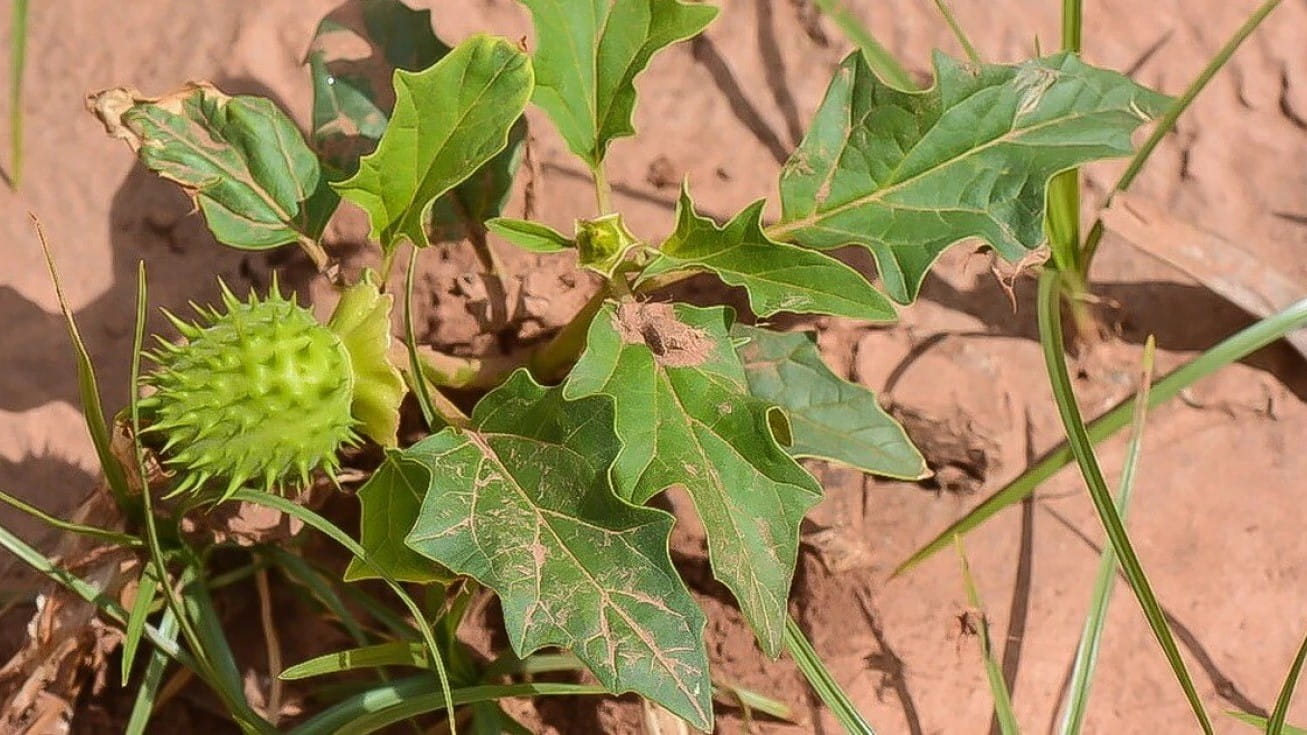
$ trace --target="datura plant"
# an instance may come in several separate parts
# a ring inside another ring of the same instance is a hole
[[[636,78],[662,49],[704,31],[719,11],[708,3],[673,0],[521,0],[534,19],[535,39],[523,43],[477,34],[449,47],[431,33],[430,18],[394,0],[369,0],[357,14],[327,17],[307,57],[315,92],[308,140],[272,102],[197,84],[157,99],[123,87],[91,97],[91,108],[152,170],[187,189],[219,242],[253,251],[295,243],[325,270],[333,265],[319,238],[342,197],[366,212],[382,273],[343,287],[337,313],[324,325],[276,289],[241,301],[224,288],[221,307],[200,308],[197,322],[171,318],[182,339],[159,344],[141,405],[148,439],[174,477],[174,490],[224,498],[240,491],[285,492],[306,484],[314,470],[336,471],[339,447],[369,439],[387,448],[384,461],[357,494],[362,516],[347,580],[380,579],[439,586],[470,579],[499,595],[512,652],[524,659],[546,647],[568,650],[610,693],[636,692],[700,729],[712,729],[713,689],[701,610],[668,554],[674,517],[649,503],[670,487],[684,489],[705,529],[712,572],[733,596],[769,657],[802,640],[786,608],[798,552],[800,523],[823,493],[803,461],[820,460],[887,477],[915,479],[928,474],[922,457],[870,391],[831,372],[809,333],[776,331],[757,321],[782,313],[885,322],[914,300],[930,267],[946,247],[976,237],[1005,259],[1018,261],[1044,242],[1044,200],[1049,177],[1087,162],[1131,153],[1131,133],[1165,108],[1169,99],[1065,52],[1008,65],[970,63],[935,54],[933,88],[913,93],[885,84],[857,51],[840,63],[801,143],[779,173],[779,219],[768,224],[761,199],[722,223],[702,214],[689,181],[681,191],[669,237],[658,241],[631,229],[613,207],[604,167],[612,141],[635,134]],[[467,243],[493,268],[492,236],[530,252],[571,254],[595,281],[595,297],[565,326],[461,415],[441,390],[467,387],[411,343],[402,375],[390,362],[391,296],[382,290],[398,255]],[[597,208],[568,234],[505,213],[527,136],[523,112],[533,102],[594,176]],[[664,288],[695,274],[710,274],[747,296],[748,312],[668,301]],[[396,443],[399,403],[411,388],[433,433],[408,447]],[[829,253],[846,245],[868,249],[877,262],[878,284]],[[340,33],[373,47],[366,62],[334,55]],[[409,661],[433,666],[436,651]]]

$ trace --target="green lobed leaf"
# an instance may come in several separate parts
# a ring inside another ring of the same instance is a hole
[[[921,93],[901,92],[878,81],[860,53],[852,53],[839,68],[802,144],[781,171],[782,220],[770,235],[822,250],[856,243],[868,248],[876,258],[886,292],[899,303],[912,302],[931,263],[949,246],[970,236],[984,239],[1008,260],[1016,260],[1042,243],[1046,184],[1051,175],[1091,161],[1130,154],[1130,133],[1167,107],[1170,99],[1140,86],[1119,73],[1087,66],[1073,54],[1062,53],[1013,65],[970,66],[941,54],[935,54],[936,87]]]
[[[390,120],[396,98],[392,80],[395,70],[420,71],[436,63],[451,50],[433,33],[430,10],[414,10],[398,0],[349,0],[326,16],[319,24],[308,57],[314,91],[312,139],[334,181],[356,174],[361,157],[374,151]],[[508,145],[467,179],[434,201],[428,223],[431,240],[439,242],[459,241],[503,210],[524,152],[527,127],[526,118],[520,118],[510,131]],[[360,41],[367,45],[369,53],[361,56],[356,49]]]
[[[112,135],[128,141],[148,169],[182,186],[195,198],[213,235],[222,243],[241,249],[263,250],[298,241],[316,257],[316,243],[336,205],[336,198],[325,185],[318,160],[292,121],[271,100],[250,96],[230,97],[208,83],[197,83],[165,97],[149,99],[130,89],[111,89],[92,96],[90,106]]]
[[[448,582],[453,577],[450,573],[408,547],[403,540],[416,523],[423,498],[431,482],[430,474],[424,465],[406,457],[400,452],[392,451],[359,491],[360,515],[359,545],[369,554],[372,566],[357,558],[352,559],[344,574],[344,580],[348,582],[379,578],[382,570],[399,582]]]
[[[359,169],[350,179],[332,185],[341,195],[362,207],[369,214],[372,238],[378,240],[388,253],[404,238],[420,248],[430,243],[425,229],[434,201],[473,174],[506,147],[510,130],[524,109],[534,83],[529,59],[506,40],[478,34],[466,40],[429,69],[419,72],[396,71],[394,79],[396,98],[394,114],[375,151],[360,161]]]
[[[873,391],[841,379],[826,366],[811,334],[778,332],[739,324],[732,327],[731,336],[748,341],[737,347],[753,395],[785,410],[791,424],[793,442],[787,449],[792,456],[815,458],[839,463],[867,473],[903,479],[920,479],[928,475],[925,461],[899,424],[880,407]]]
[[[616,493],[638,504],[673,485],[683,486],[693,500],[707,532],[709,553],[715,576],[732,591],[768,655],[777,656],[783,638],[787,599],[797,554],[799,523],[821,496],[821,486],[780,446],[775,433],[789,434],[783,413],[767,402],[750,395],[743,365],[729,335],[732,313],[725,307],[702,309],[682,304],[605,304],[591,323],[585,350],[564,386],[567,398],[607,395],[615,405],[615,430],[623,445],[610,470]]]
[[[606,475],[618,448],[611,405],[603,399],[564,400],[562,389],[537,386],[525,371],[519,371],[478,403],[471,418],[473,430],[447,429],[412,446],[403,456],[422,463],[430,473],[430,483],[415,526],[406,539],[407,546],[458,573],[472,577],[499,594],[511,645],[520,658],[548,645],[571,649],[609,691],[637,693],[659,703],[700,729],[711,729],[711,685],[702,634],[704,619],[670,561],[667,546],[673,519],[662,511],[630,505],[612,494]]]
[[[636,101],[635,77],[644,70],[654,53],[671,44],[698,34],[717,16],[717,7],[669,0],[521,0],[532,11],[537,47],[534,59],[538,80],[534,100],[552,118],[572,151],[593,168],[603,160],[612,139],[634,135],[632,115]]]
[[[856,271],[838,260],[818,252],[769,239],[760,224],[765,201],[757,201],[722,227],[696,212],[688,190],[683,188],[678,205],[676,230],[661,246],[658,256],[643,273],[643,281],[665,273],[711,271],[729,285],[745,287],[752,309],[758,316],[769,316],[782,311],[804,314],[825,314],[877,321],[893,321],[896,315],[893,305]]]
[[[486,222],[487,230],[505,239],[515,246],[530,252],[541,253],[562,252],[574,246],[573,241],[550,227],[536,222],[506,218],[495,218]]]
[[[400,405],[406,392],[404,381],[397,367],[390,362],[392,295],[381,293],[375,273],[367,269],[359,282],[344,291],[327,325],[339,337],[349,355],[354,382],[351,415],[359,422],[357,429],[384,447],[396,447],[400,418]]]

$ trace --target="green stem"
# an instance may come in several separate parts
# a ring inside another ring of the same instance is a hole
[[[1115,193],[1125,191],[1132,183],[1163,138],[1174,129],[1179,118],[1243,43],[1281,2],[1281,0],[1266,0],[1247,19],[1202,70],[1154,127],[1150,135],[1133,157],[1109,194],[1103,205],[1104,209],[1110,204]],[[1103,220],[1099,217],[1093,224],[1084,244],[1083,253],[1084,272],[1087,274],[1104,232]]]
[[[28,0],[14,0],[12,11],[10,67],[10,133],[12,174],[10,180],[12,188],[16,190],[20,187],[23,170],[23,126],[22,95],[28,22]]]
[[[607,178],[604,162],[600,160],[591,167],[595,190],[598,215],[602,216],[611,212],[611,188]]]
[[[576,360],[585,347],[586,338],[591,322],[611,293],[611,286],[606,282],[595,293],[570,322],[566,325],[539,351],[533,355],[530,364],[531,371],[539,381],[549,382],[556,378],[565,367]]]
[[[1068,441],[1112,548],[1119,558],[1122,571],[1130,585],[1204,733],[1212,735],[1213,729],[1169,628],[1167,621],[1141,565],[1115,506],[1094,452],[1092,439],[1080,415],[1063,350],[1060,307],[1062,300],[1060,292],[1060,274],[1054,269],[1046,269],[1040,280],[1038,302],[1040,340],[1054,396]]]

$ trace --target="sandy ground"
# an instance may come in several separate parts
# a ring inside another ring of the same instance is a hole
[[[75,375],[52,290],[26,212],[42,217],[67,291],[112,407],[125,401],[136,262],[147,260],[154,304],[173,307],[212,295],[215,273],[240,286],[264,282],[270,258],[218,248],[179,192],[138,168],[126,147],[108,139],[82,106],[85,92],[127,83],[155,95],[191,79],[211,79],[227,92],[270,95],[303,125],[311,102],[306,70],[299,64],[318,18],[336,3],[319,0],[96,3],[50,0],[32,7],[25,109],[28,135],[22,191],[0,188],[0,233],[7,254],[0,281],[0,486],[57,511],[67,509],[91,483],[96,464],[77,409]],[[816,466],[830,496],[811,519],[851,549],[832,570],[814,542],[804,556],[793,608],[863,712],[887,733],[983,733],[990,729],[990,701],[974,640],[960,636],[958,616],[966,610],[956,558],[945,553],[900,578],[888,578],[895,564],[1062,437],[1034,335],[1031,281],[1018,281],[1016,313],[983,258],[959,246],[927,282],[921,299],[893,329],[820,319],[821,344],[831,366],[972,448],[973,493],[937,491]],[[1216,375],[1152,414],[1130,526],[1140,555],[1168,611],[1219,732],[1247,731],[1219,712],[1270,707],[1307,623],[1307,548],[1298,493],[1306,489],[1307,371],[1300,357],[1280,343]],[[703,40],[664,53],[641,81],[640,137],[613,145],[611,173],[620,207],[635,231],[652,239],[669,231],[675,182],[687,175],[704,211],[727,216],[757,198],[773,196],[779,163],[796,143],[847,43],[799,0],[720,0],[723,13]],[[1235,58],[1163,145],[1135,191],[1185,220],[1237,243],[1296,283],[1307,284],[1307,79],[1307,2],[1289,0]],[[1049,729],[1081,626],[1102,533],[1073,469],[1041,487],[1036,501],[1002,515],[967,538],[968,549],[1015,692],[1017,715],[1030,733]],[[1096,415],[1133,390],[1143,339],[1157,335],[1160,368],[1168,369],[1251,321],[1249,317],[1193,282],[1109,236],[1095,274],[1097,291],[1111,301],[1117,335],[1078,357],[1084,411]],[[1169,93],[1178,93],[1256,4],[1248,0],[1105,0],[1086,4],[1085,56]],[[1197,729],[1130,593],[1122,586],[1111,613],[1087,733],[1170,733]],[[761,725],[762,731],[837,731],[815,707],[792,664],[765,661],[703,570],[702,540],[689,522],[673,549],[710,612],[711,649],[723,677],[796,704],[804,725]],[[1040,0],[955,0],[957,16],[987,60],[1012,60],[1057,44],[1059,4]],[[912,70],[926,76],[929,49],[959,50],[927,0],[849,1]],[[560,226],[592,211],[590,188],[547,121],[532,113],[538,216]],[[474,349],[485,342],[450,286],[472,261],[457,249],[427,262],[424,278],[428,339],[449,349]],[[437,29],[448,42],[486,28],[513,38],[527,33],[526,12],[509,0],[433,3]],[[530,331],[567,317],[586,288],[560,261],[511,256],[529,291],[548,300]],[[591,701],[542,704],[539,723],[568,732],[625,731],[633,726],[631,706]],[[1091,200],[1113,182],[1118,163],[1089,173]],[[1118,473],[1124,448],[1118,439],[1101,450],[1108,477]],[[347,217],[332,235],[339,245],[358,240],[358,217]],[[0,518],[30,537],[37,527],[4,513]],[[1289,717],[1307,723],[1307,692]],[[728,715],[723,732],[743,727]]]

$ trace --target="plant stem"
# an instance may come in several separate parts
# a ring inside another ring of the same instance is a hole
[[[1243,43],[1281,2],[1281,0],[1266,0],[1246,20],[1201,71],[1156,125],[1147,139],[1133,157],[1104,202],[1103,208],[1109,206],[1115,193],[1125,191],[1132,183],[1163,138],[1174,129],[1179,118]],[[1087,276],[1093,258],[1104,233],[1103,219],[1097,218],[1093,224],[1086,238],[1082,253],[1083,271]]]
[[[567,325],[562,328],[543,348],[532,356],[530,368],[536,379],[545,382],[550,382],[570,363],[574,361],[584,348],[588,331],[593,318],[600,310],[604,302],[611,294],[611,287],[606,281]]]
[[[598,215],[602,216],[611,212],[611,188],[607,178],[604,162],[600,160],[591,167],[594,183]]]
[[[279,676],[283,668],[281,658],[281,649],[273,614],[270,588],[268,583],[266,569],[259,569],[255,574],[256,588],[258,593],[260,618],[266,643],[268,674],[270,680],[266,708],[269,722],[275,727],[278,723],[280,715],[282,694],[282,681]]]
[[[1080,191],[1079,168],[1058,173],[1050,182],[1047,196],[1046,227],[1054,263],[1065,276],[1060,290],[1067,298],[1078,336],[1085,337],[1093,333],[1094,324],[1084,297],[1087,291],[1080,241]],[[1062,0],[1062,50],[1079,54],[1082,44],[1082,0]]]
[[[28,22],[28,0],[14,0],[12,16],[10,60],[10,134],[12,171],[10,181],[13,190],[17,190],[21,184],[23,168],[23,126],[22,95]]]

